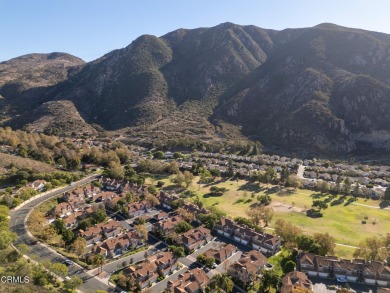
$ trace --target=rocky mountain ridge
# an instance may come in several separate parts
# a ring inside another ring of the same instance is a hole
[[[60,129],[93,132],[92,124],[110,131],[119,132],[136,140],[149,142],[158,139],[176,139],[186,137],[207,141],[248,138],[261,141],[267,147],[276,146],[287,151],[340,155],[370,152],[389,152],[390,145],[390,35],[328,24],[321,24],[316,27],[278,31],[227,23],[214,27],[189,30],[179,29],[160,37],[145,35],[138,38],[125,48],[113,51],[94,61],[86,63],[75,57],[66,54],[42,56],[40,60],[35,54],[0,63],[0,105],[5,125],[41,131],[49,127],[48,121],[60,121],[56,127]],[[28,72],[35,72],[35,68],[43,74],[13,74],[10,68],[24,68],[28,59]],[[43,58],[47,64],[41,66]],[[66,111],[59,111],[64,106]]]

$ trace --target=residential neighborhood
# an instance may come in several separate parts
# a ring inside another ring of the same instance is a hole
[[[225,273],[235,281],[235,286],[243,288],[261,279],[262,275],[273,267],[269,262],[269,257],[279,254],[284,242],[280,236],[258,231],[243,224],[239,224],[228,217],[221,217],[212,230],[204,227],[199,219],[199,215],[207,215],[211,212],[203,207],[187,202],[178,208],[174,205],[180,198],[177,194],[164,191],[157,191],[158,204],[154,205],[148,200],[149,194],[146,187],[102,177],[97,182],[61,194],[60,201],[47,215],[47,221],[52,223],[57,219],[63,219],[67,229],[72,229],[80,237],[86,240],[86,257],[101,255],[107,260],[119,258],[129,252],[148,245],[144,237],[136,227],[134,223],[141,223],[149,233],[148,238],[164,243],[169,242],[172,247],[166,244],[164,249],[150,254],[146,253],[143,259],[124,268],[121,277],[132,281],[138,289],[152,288],[152,292],[162,292],[157,290],[166,290],[166,292],[203,292],[215,274]],[[328,279],[337,279],[344,278],[350,282],[358,282],[383,287],[390,286],[390,269],[385,262],[343,259],[299,252],[296,259],[296,270],[285,275],[281,280],[279,290],[284,293],[295,292],[299,288],[307,292],[314,292],[311,278],[316,277]],[[100,206],[112,215],[117,215],[115,210],[122,201],[127,208],[118,221],[118,216],[82,229],[74,230]],[[212,259],[213,263],[206,265],[199,263],[201,254],[204,260]],[[185,219],[186,213],[194,215],[190,222]],[[130,191],[132,195],[131,202],[124,202],[128,195]],[[165,284],[163,289],[160,284]],[[178,252],[181,246],[182,252]]]

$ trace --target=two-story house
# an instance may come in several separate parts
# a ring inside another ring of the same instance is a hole
[[[203,245],[212,240],[211,232],[209,229],[202,227],[197,227],[199,228],[192,229],[182,234],[182,241],[185,248],[185,249],[189,251],[200,248]]]

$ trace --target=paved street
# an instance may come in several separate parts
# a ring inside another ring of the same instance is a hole
[[[29,236],[25,225],[28,215],[33,208],[48,199],[64,192],[93,181],[98,175],[86,178],[75,183],[71,186],[67,186],[53,192],[49,192],[44,195],[25,204],[21,208],[10,211],[10,229],[18,235],[18,239],[15,244],[25,243],[30,247],[30,251],[28,254],[30,257],[39,261],[45,259],[51,262],[62,262],[67,259],[46,246],[38,242],[35,244],[34,240]],[[76,275],[81,278],[85,278],[86,282],[80,287],[80,291],[87,293],[94,292],[99,289],[102,290],[110,290],[110,287],[106,284],[102,282],[97,278],[92,278],[88,275],[84,273],[79,274],[75,273],[82,268],[74,263],[68,267],[69,275]]]
[[[162,251],[166,249],[167,245],[161,242],[158,242],[153,245],[146,251],[142,251],[138,253],[125,257],[109,263],[103,266],[103,270],[107,272],[107,273],[111,273],[116,271],[122,268],[122,264],[125,260],[128,266],[129,265],[132,258],[134,264],[141,261],[145,259],[145,252],[147,252],[149,256],[150,255],[157,253],[158,251]]]

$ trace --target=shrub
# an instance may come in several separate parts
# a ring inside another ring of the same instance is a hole
[[[323,217],[323,214],[320,212],[316,210],[312,209],[311,209],[307,211],[306,214],[308,217],[315,218]]]

